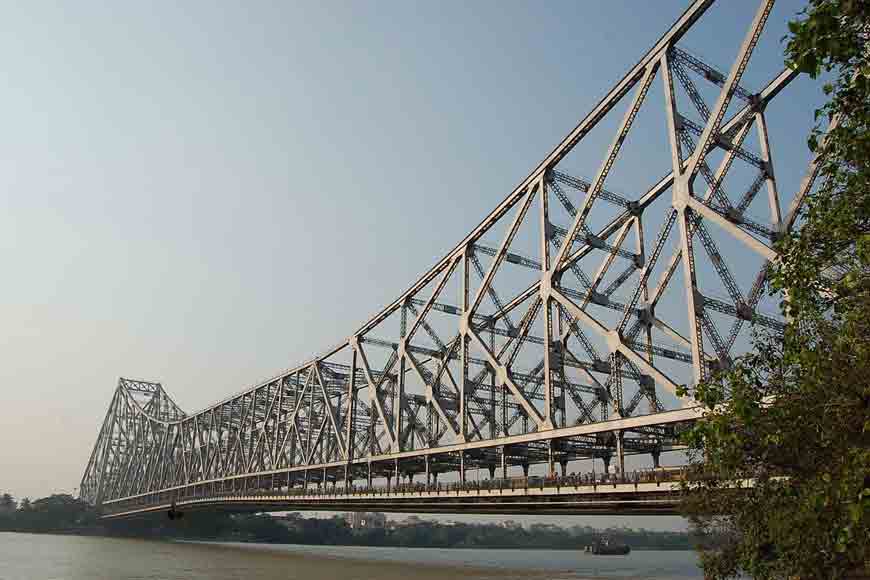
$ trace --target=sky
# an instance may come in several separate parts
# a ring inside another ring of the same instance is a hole
[[[394,298],[475,226],[625,73],[686,8],[687,0],[550,2],[489,1],[383,2],[26,2],[6,6],[0,45],[0,374],[0,489],[23,498],[76,488],[119,375],[161,382],[184,410],[198,410],[337,343]],[[730,0],[710,10],[701,29],[683,44],[712,64],[727,70],[758,3],[753,0]],[[773,123],[784,136],[777,143],[800,160],[819,90],[807,80],[798,82]],[[803,2],[778,2],[758,51],[759,69],[749,69],[746,83],[759,88],[781,68],[784,27]],[[668,527],[672,519],[612,519],[616,522]],[[640,165],[626,180],[648,183],[651,169]],[[802,167],[779,168],[782,179],[797,183]]]

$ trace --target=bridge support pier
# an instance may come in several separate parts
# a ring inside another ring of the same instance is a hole
[[[500,450],[501,452],[501,464],[502,478],[507,480],[508,471],[507,466],[507,462],[506,458],[508,447],[503,445]]]
[[[490,479],[495,479],[495,470],[496,468],[494,464],[489,466],[488,468]]]
[[[660,456],[661,452],[659,450],[655,450],[651,452],[653,464],[653,468],[658,469],[660,466]]]
[[[548,440],[548,477],[555,477],[555,461],[554,452],[555,454],[554,445],[555,445],[553,440]]]
[[[463,486],[466,482],[465,459],[465,451],[460,451],[460,481]]]
[[[430,459],[429,455],[424,455],[424,461],[426,481],[426,485],[429,486],[431,482]]]
[[[615,432],[616,436],[617,467],[620,477],[624,476],[625,470],[624,439],[624,434],[620,429]]]
[[[564,460],[563,459],[560,463],[561,471],[561,476],[566,478],[567,474],[567,466],[568,462]]]
[[[522,463],[522,469],[524,477],[528,477],[529,473],[529,465],[527,462],[523,462],[525,463]]]

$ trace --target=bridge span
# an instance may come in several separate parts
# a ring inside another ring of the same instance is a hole
[[[685,390],[725,368],[748,347],[752,330],[776,337],[785,326],[766,284],[770,265],[777,260],[776,241],[791,230],[819,169],[814,158],[803,178],[781,180],[797,163],[775,161],[776,135],[767,114],[798,73],[779,69],[745,74],[775,2],[765,0],[747,17],[748,29],[727,71],[700,59],[678,43],[706,20],[702,19],[715,0],[693,0],[679,19],[517,187],[457,245],[394,300],[344,340],[299,365],[193,414],[181,410],[159,383],[120,378],[82,479],[80,497],[103,508],[105,517],[124,517],[171,508],[290,509],[505,513],[672,513],[678,493],[675,481],[635,481],[628,478],[633,455],[658,468],[661,453],[683,450],[680,434],[701,416]],[[614,479],[606,483],[571,478],[570,473],[592,462]],[[491,483],[470,483],[471,470],[488,472]],[[805,135],[789,125],[782,141]],[[640,188],[638,176],[661,164]],[[744,11],[744,4],[727,3],[727,10]],[[703,34],[718,34],[715,19]]]

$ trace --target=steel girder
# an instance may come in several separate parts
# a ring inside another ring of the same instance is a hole
[[[777,259],[772,241],[794,225],[797,209],[816,179],[815,160],[783,218],[764,111],[797,74],[784,70],[755,94],[740,84],[774,1],[762,0],[727,75],[675,45],[714,1],[695,0],[672,27],[543,161],[465,238],[406,291],[345,340],[299,366],[199,412],[185,415],[158,384],[120,379],[81,483],[81,497],[98,505],[194,487],[204,496],[239,489],[276,489],[308,484],[456,471],[461,480],[469,467],[503,467],[547,462],[550,468],[580,458],[615,456],[621,470],[625,453],[655,453],[676,447],[678,431],[700,413],[677,394],[680,385],[693,385],[732,360],[745,321],[779,332],[783,320],[758,311],[769,265]],[[605,186],[642,109],[654,91],[656,77],[662,80],[664,109],[650,112],[665,125],[671,163],[666,174],[641,193],[618,193]],[[577,176],[570,153],[619,106],[626,107],[592,179]],[[718,240],[734,238],[759,258],[751,289],[745,293]],[[767,188],[769,217],[764,224],[746,213],[762,186]],[[741,167],[753,175],[750,186],[730,196],[724,182]],[[662,305],[674,286],[680,308]],[[745,140],[753,128],[758,136],[758,153]],[[718,96],[708,103],[696,81]],[[645,226],[658,229],[656,237],[646,237]],[[688,102],[695,113],[680,109]]]

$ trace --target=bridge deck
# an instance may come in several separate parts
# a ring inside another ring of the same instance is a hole
[[[540,478],[497,479],[463,484],[412,484],[385,488],[351,487],[234,492],[173,497],[168,493],[161,496],[116,501],[104,504],[104,518],[112,519],[136,516],[170,510],[174,504],[176,510],[213,508],[237,511],[373,511],[431,513],[533,514],[608,514],[661,515],[676,514],[680,495],[679,475],[667,475],[645,481],[636,476],[614,477],[608,481],[597,481],[579,476]]]

